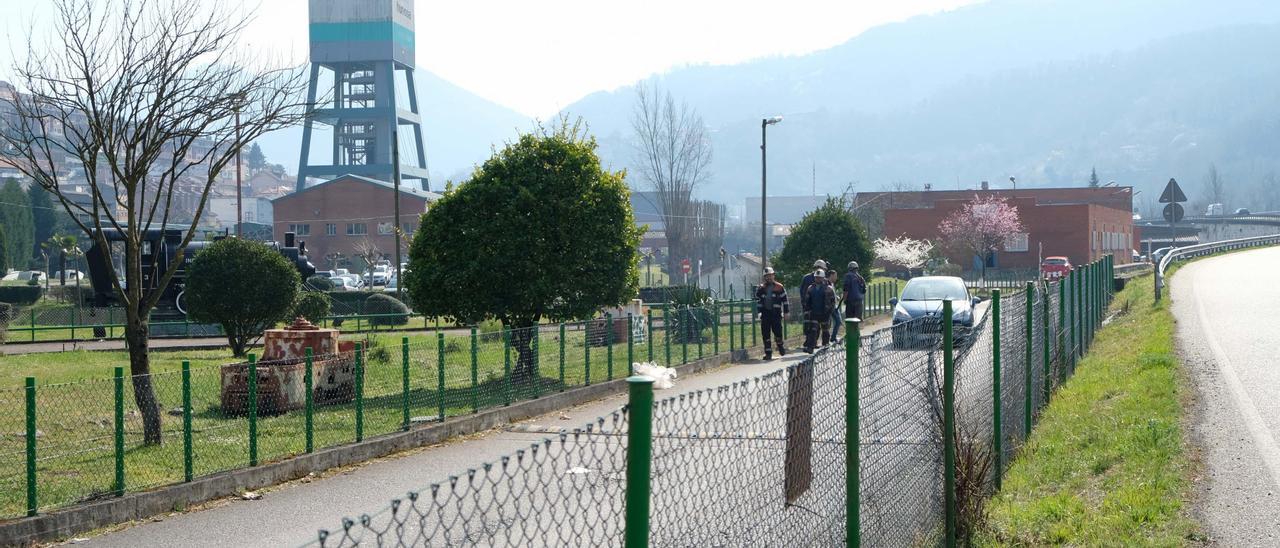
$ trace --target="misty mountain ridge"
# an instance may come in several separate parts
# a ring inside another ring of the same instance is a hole
[[[1275,144],[1276,78],[1280,5],[1243,0],[1216,3],[1211,9],[1197,2],[994,2],[878,27],[834,48],[803,56],[766,59],[738,65],[683,68],[651,79],[698,109],[712,130],[715,159],[702,195],[734,205],[759,192],[759,120],[762,115],[783,114],[784,123],[769,128],[770,194],[809,194],[815,170],[818,193],[838,193],[854,181],[858,190],[875,190],[900,181],[918,188],[927,182],[939,188],[976,187],[982,179],[998,185],[1012,175],[1030,186],[1083,185],[1095,164],[1101,178],[1146,189],[1178,176],[1193,193],[1211,161],[1230,179],[1255,180],[1278,166],[1261,151]],[[585,117],[600,140],[602,157],[613,167],[628,167],[634,159],[629,122],[635,90],[630,87],[593,94],[565,110]]]

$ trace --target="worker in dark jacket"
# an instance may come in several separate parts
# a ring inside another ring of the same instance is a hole
[[[802,307],[802,311],[807,312],[809,309],[806,297],[810,287],[814,282],[814,273],[810,273],[805,275],[802,279],[799,290]],[[819,259],[814,262],[813,267],[817,270],[825,270],[827,267],[826,261]]]
[[[776,347],[780,356],[785,356],[786,352],[782,331],[782,324],[784,316],[789,312],[788,300],[785,287],[775,279],[775,273],[773,267],[765,267],[763,277],[763,282],[757,288],[755,295],[757,303],[757,312],[760,316],[760,322],[764,347],[764,360],[772,359],[771,335],[776,342]]]
[[[827,282],[825,274],[822,270],[815,270],[814,275],[814,282],[808,289],[808,293],[802,296],[808,308],[805,319],[805,336],[804,351],[810,354],[816,349],[819,335],[823,346],[830,344],[830,325],[831,313],[836,303],[834,290],[831,285]]]
[[[855,261],[849,261],[848,270],[844,278],[843,283],[845,310],[845,318],[856,318],[861,320],[863,315],[863,305],[867,289],[866,280],[859,274],[859,264]]]

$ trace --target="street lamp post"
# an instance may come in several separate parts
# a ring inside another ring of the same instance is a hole
[[[766,212],[767,198],[767,171],[766,148],[766,130],[769,125],[773,125],[782,121],[781,115],[762,119],[761,128],[761,155],[762,171],[761,214],[762,226],[761,257],[762,271],[767,265],[767,216]]]

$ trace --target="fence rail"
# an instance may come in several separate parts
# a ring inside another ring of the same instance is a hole
[[[471,330],[460,334],[438,333],[393,339],[386,335],[365,338],[355,350],[288,361],[249,361],[138,376],[125,375],[48,385],[28,377],[26,386],[0,387],[0,520],[169,484],[356,441],[373,436],[630,375],[634,362],[653,362],[670,367],[756,345],[754,302],[725,301],[698,307],[659,306],[643,316],[609,317],[523,329]],[[140,403],[136,395],[150,385],[157,401]],[[140,412],[151,404],[158,411],[154,416]],[[158,420],[159,428],[148,428],[147,420]]]
[[[853,320],[844,347],[827,346],[805,360],[754,378],[654,401],[649,379],[633,377],[630,403],[606,417],[408,494],[375,513],[341,520],[307,544],[322,546],[400,545],[573,546],[880,546],[957,545],[972,533],[972,524],[1028,436],[1055,388],[1067,380],[1090,345],[1112,296],[1110,256],[1052,282],[1030,282],[1006,298],[996,289],[987,311],[972,325],[955,323],[950,302],[943,303],[941,315],[903,322],[863,335]]]

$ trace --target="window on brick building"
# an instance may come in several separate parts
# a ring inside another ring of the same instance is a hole
[[[308,236],[310,233],[310,228],[309,224],[289,224],[288,227],[289,227],[288,231],[293,232],[298,236]]]
[[[412,235],[416,228],[416,223],[403,223],[402,229],[405,235]]]
[[[348,236],[363,235],[368,235],[367,223],[348,223],[346,226],[346,233]]]
[[[329,236],[333,236],[337,234],[336,228],[336,224],[330,223],[326,223],[325,228],[325,235]]]

